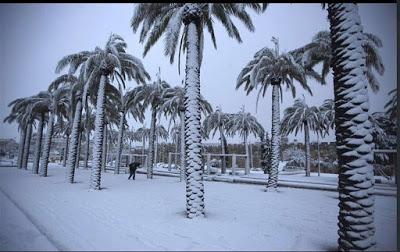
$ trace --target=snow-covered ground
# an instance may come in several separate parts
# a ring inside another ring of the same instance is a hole
[[[144,174],[137,174],[135,181],[127,180],[128,174],[115,175],[111,173],[102,174],[102,191],[89,191],[89,170],[78,169],[76,175],[76,184],[65,184],[65,169],[55,164],[49,164],[49,177],[44,178],[16,168],[0,168],[0,189],[28,213],[30,218],[57,248],[64,250],[337,250],[337,224],[338,204],[337,193],[333,192],[288,188],[282,188],[277,192],[265,192],[263,186],[240,184],[218,183],[205,181],[205,195],[206,217],[194,220],[185,219],[185,184],[175,177],[167,177],[155,176],[153,180],[148,180]],[[396,197],[375,196],[375,214],[377,250],[395,250],[397,236]],[[4,207],[2,202],[0,227],[3,233],[14,229],[10,211],[14,211],[12,207]],[[21,246],[27,247],[32,241],[16,235],[15,240]],[[0,250],[11,249],[8,245],[5,249],[2,242]]]

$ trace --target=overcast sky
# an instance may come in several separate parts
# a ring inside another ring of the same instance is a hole
[[[30,96],[46,89],[57,76],[54,72],[56,64],[63,56],[83,50],[92,50],[97,46],[103,47],[112,32],[121,35],[128,44],[128,52],[142,59],[146,69],[154,79],[157,69],[161,66],[161,75],[171,86],[180,85],[184,75],[184,71],[179,75],[177,69],[177,60],[171,65],[163,53],[164,47],[162,39],[151,49],[146,57],[142,57],[143,45],[139,43],[139,36],[132,32],[130,22],[135,4],[0,4],[0,119],[0,138],[18,138],[17,124],[4,124],[3,120],[11,111],[6,105],[16,98]],[[329,30],[327,10],[323,10],[320,4],[270,4],[265,13],[258,15],[250,11],[256,31],[251,33],[235,19],[243,40],[240,44],[227,36],[223,27],[217,21],[215,27],[218,50],[213,49],[209,34],[205,33],[205,44],[201,75],[201,93],[214,107],[221,106],[223,111],[231,113],[238,112],[243,105],[248,112],[252,113],[269,133],[271,128],[271,88],[264,98],[260,99],[257,114],[255,109],[256,93],[246,96],[243,89],[235,90],[236,79],[242,68],[252,59],[255,52],[266,46],[273,48],[272,36],[279,38],[281,51],[289,51],[308,43],[314,34],[321,30]],[[396,86],[396,57],[397,53],[396,4],[359,4],[359,11],[365,32],[373,33],[382,39],[383,47],[380,51],[386,70],[383,76],[377,76],[382,86],[377,94],[370,93],[371,111],[382,111],[388,98],[387,93]],[[310,105],[321,105],[324,100],[333,97],[332,75],[328,74],[327,85],[323,86],[311,80],[309,82],[315,96],[309,96],[296,82],[298,98],[303,94]],[[294,100],[290,92],[286,90],[281,108],[281,119],[285,108],[291,105]],[[297,139],[303,142],[303,133],[296,136],[290,135],[289,140]],[[335,134],[331,133],[324,141],[333,141]],[[130,119],[130,126],[136,128],[141,126]],[[147,111],[146,126],[150,126],[150,115]],[[240,141],[239,136],[230,140],[231,143]],[[311,141],[316,140],[316,135],[311,135]],[[129,86],[134,87],[137,83],[131,82]],[[253,136],[250,140],[255,141]]]

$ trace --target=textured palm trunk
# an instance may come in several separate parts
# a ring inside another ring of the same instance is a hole
[[[105,88],[107,76],[102,75],[100,81],[97,97],[96,111],[95,128],[94,138],[93,157],[91,173],[90,180],[90,188],[93,190],[100,190],[101,174],[101,162],[103,142],[104,132],[104,118],[105,96]]]
[[[374,175],[372,165],[372,147],[373,139],[371,133],[371,124],[369,120],[369,102],[367,84],[367,80],[364,74],[366,70],[365,61],[365,56],[362,45],[364,40],[362,27],[356,4],[345,4],[329,4],[328,8],[332,45],[335,106],[335,116],[337,152],[339,168],[339,209],[338,224],[339,230],[338,249],[343,251],[352,250],[364,250],[373,248],[375,241],[374,236],[375,232],[374,221]]]
[[[24,152],[22,162],[22,168],[27,169],[27,165],[29,157],[30,144],[31,140],[32,130],[32,122],[29,122],[27,127],[27,131],[26,136],[24,147]]]
[[[123,146],[123,129],[124,122],[125,116],[125,114],[122,110],[121,112],[121,116],[119,124],[118,142],[117,153],[116,168],[115,166],[114,174],[119,174],[119,171],[121,162],[121,158]]]
[[[78,144],[76,159],[75,164],[75,169],[78,169],[79,167],[80,158],[81,152],[81,148],[82,136],[82,132],[81,130],[79,131]]]
[[[42,137],[45,115],[42,113],[40,116],[39,124],[38,126],[36,138],[35,154],[32,167],[32,171],[34,174],[38,174],[40,158],[42,141]]]
[[[74,182],[74,175],[75,171],[76,163],[78,148],[80,125],[81,121],[82,107],[82,101],[80,98],[77,102],[74,117],[72,128],[71,139],[68,156],[67,169],[66,168],[67,175],[66,173],[67,180],[70,184]]]
[[[86,98],[85,108],[86,114],[86,130],[85,128],[86,136],[86,149],[85,153],[84,168],[86,169],[88,168],[88,164],[90,148],[90,126],[89,128],[90,122],[90,118],[89,116],[88,103]]]
[[[221,127],[219,127],[221,142],[221,153],[224,155],[226,154],[225,145],[225,141],[226,141],[223,131]],[[226,172],[226,158],[227,157],[223,156],[222,155],[221,172],[223,174],[227,173]]]
[[[107,124],[104,124],[104,131],[103,144],[102,157],[101,166],[101,170],[104,172],[106,172],[106,168],[107,152],[107,141],[108,133]]]
[[[188,31],[187,48],[185,86],[186,84],[185,101],[185,147],[186,154],[185,156],[187,176],[186,190],[187,212],[187,217],[192,218],[202,216],[205,214],[204,194],[202,160],[201,127],[200,93],[199,39],[198,28],[194,22],[190,22],[187,26]]]
[[[318,176],[320,176],[320,155],[319,140],[319,136],[317,133],[317,151],[318,159],[317,157],[318,161]]]
[[[181,138],[180,145],[180,169],[181,167],[180,177],[181,181],[185,181],[187,176],[187,172],[185,166],[185,155],[186,157],[185,150],[185,116],[184,112],[180,112],[181,127],[180,134],[180,140]]]
[[[310,175],[310,141],[309,132],[309,128],[307,123],[304,124],[304,128],[305,146],[305,168],[306,176],[309,177]]]
[[[17,165],[20,170],[22,167],[23,157],[24,151],[24,147],[26,139],[27,125],[26,125],[22,127],[21,128],[20,140],[19,149]]]
[[[69,146],[69,142],[70,134],[66,134],[66,139],[64,152],[63,157],[63,167],[66,167],[67,158]]]
[[[245,175],[247,175],[251,172],[249,171],[250,169],[250,157],[249,148],[247,140],[247,136],[245,133],[244,138],[244,144],[246,156],[245,163]]]
[[[156,116],[156,108],[152,107],[151,123],[149,141],[149,150],[147,166],[147,177],[148,179],[152,179],[153,177],[153,172],[154,154],[155,136]]]
[[[44,146],[39,174],[40,174],[40,176],[46,177],[47,175],[48,166],[50,151],[52,137],[53,133],[53,129],[55,113],[51,111],[47,127],[47,130],[45,138]]]
[[[143,139],[142,144],[143,142],[142,151],[142,162],[144,165],[148,165],[143,163],[145,162],[143,161],[148,160],[144,158],[145,152],[145,143],[146,139],[145,141],[145,136],[143,136]]]
[[[271,160],[271,167],[269,176],[267,184],[267,188],[277,188],[278,174],[279,161],[280,149],[280,124],[279,91],[279,83],[273,83],[272,98],[272,124],[271,155],[272,155]]]

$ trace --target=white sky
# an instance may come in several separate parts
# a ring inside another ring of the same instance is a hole
[[[177,73],[177,58],[172,66],[164,55],[163,38],[152,48],[143,60],[142,55],[144,46],[139,43],[139,36],[132,32],[130,22],[135,4],[0,4],[0,120],[0,138],[18,138],[17,124],[4,124],[3,120],[11,111],[6,105],[16,98],[29,96],[46,89],[57,76],[54,72],[56,64],[63,56],[83,50],[91,50],[98,46],[103,47],[111,32],[121,35],[128,44],[128,52],[142,59],[146,69],[153,78],[161,66],[161,75],[171,86],[180,85],[184,75],[184,56],[181,63],[181,76]],[[320,4],[270,4],[265,13],[259,15],[249,11],[256,29],[253,33],[244,28],[239,22],[235,22],[239,28],[243,43],[239,44],[235,40],[228,37],[223,27],[216,21],[215,29],[218,50],[213,49],[209,34],[205,33],[205,44],[201,74],[201,93],[215,107],[219,104],[225,112],[233,113],[239,111],[244,104],[245,109],[255,115],[264,128],[270,132],[271,126],[271,88],[259,102],[258,112],[255,111],[256,92],[246,97],[244,89],[235,90],[236,78],[241,70],[259,49],[266,46],[273,48],[272,36],[279,38],[281,51],[289,51],[308,43],[316,32],[329,29],[327,10],[323,10]],[[396,86],[397,67],[396,62],[397,49],[396,4],[359,4],[359,11],[365,31],[379,36],[383,42],[383,47],[380,51],[386,70],[383,76],[377,76],[382,86],[377,94],[370,93],[371,111],[382,111],[388,98],[386,94]],[[312,97],[298,86],[297,91],[298,97],[304,94],[308,104],[319,106],[326,98],[333,98],[332,74],[329,74],[326,87],[309,80],[314,93]],[[281,119],[284,109],[292,104],[294,100],[288,90],[281,105]],[[146,125],[150,126],[150,113],[146,112]],[[138,128],[140,125],[131,120],[130,127]],[[335,140],[332,132],[325,140],[330,141]],[[228,142],[240,142],[240,137],[234,137]],[[304,134],[300,133],[295,138],[302,142]],[[316,136],[311,134],[311,141],[316,140]],[[289,135],[290,142],[294,139],[294,135]],[[133,87],[137,83],[131,82],[129,86]],[[218,140],[217,135],[213,142]]]

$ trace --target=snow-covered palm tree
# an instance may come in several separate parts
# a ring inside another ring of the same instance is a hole
[[[39,172],[40,176],[47,177],[47,171],[49,159],[50,150],[53,133],[53,129],[55,117],[61,117],[60,112],[63,107],[68,107],[69,101],[68,103],[70,88],[67,86],[63,86],[56,89],[50,88],[50,90],[46,92],[41,92],[41,96],[46,99],[50,112],[49,116],[49,120],[47,124],[47,130],[45,138],[44,143],[41,162]]]
[[[248,141],[248,137],[252,134],[257,137],[258,137],[264,134],[264,129],[254,116],[249,113],[250,112],[245,112],[244,107],[242,107],[241,111],[237,113],[230,116],[229,120],[228,118],[226,127],[229,134],[234,134],[239,133],[239,137],[243,137],[245,147],[246,155],[246,165],[245,174],[248,175],[250,171],[249,172],[250,164],[250,159]]]
[[[397,117],[397,88],[396,88],[392,90],[387,94],[390,96],[389,101],[385,104],[384,108],[386,109],[386,114],[390,119],[391,120],[396,123]]]
[[[165,55],[170,56],[170,62],[173,63],[175,52],[179,43],[179,53],[182,51],[186,52],[185,105],[185,119],[186,169],[188,174],[186,194],[187,208],[187,217],[191,218],[199,216],[204,216],[204,188],[202,177],[201,133],[200,88],[200,68],[203,52],[204,34],[203,29],[206,28],[209,32],[215,48],[216,42],[213,24],[214,19],[220,21],[226,30],[229,36],[235,38],[241,43],[241,38],[238,30],[231,18],[233,16],[239,19],[249,30],[253,31],[254,27],[250,17],[246,10],[247,6],[259,12],[265,10],[267,4],[240,4],[186,3],[169,3],[161,4],[157,3],[153,4],[142,3],[137,5],[132,18],[131,25],[135,33],[142,22],[143,23],[139,41],[143,42],[147,37],[144,54],[154,45],[163,33],[166,33],[165,46]],[[182,26],[183,26],[182,36],[181,34]]]
[[[373,158],[372,151],[373,138],[371,134],[371,124],[369,117],[368,79],[365,74],[368,70],[368,64],[364,50],[365,36],[356,4],[350,3],[335,4],[331,2],[328,6],[328,16],[330,23],[330,32],[332,52],[332,62],[334,87],[336,139],[339,169],[339,214],[338,218],[339,250],[365,250],[370,248],[375,244],[374,235],[375,231],[374,222],[374,201],[373,190],[374,180],[372,162]]]
[[[296,136],[299,131],[304,131],[305,157],[305,166],[306,176],[310,176],[310,130],[318,133],[322,132],[322,126],[320,116],[320,112],[317,106],[308,106],[303,95],[303,99],[299,98],[295,100],[293,105],[285,109],[283,118],[281,124],[281,134],[287,135],[294,132]]]
[[[169,136],[169,134],[167,130],[160,124],[155,127],[155,142],[154,159],[154,163],[157,164],[158,148],[158,140],[160,139],[167,140]]]
[[[280,120],[279,97],[282,99],[282,86],[286,86],[286,88],[291,90],[293,97],[295,97],[295,88],[293,80],[295,80],[306,90],[312,94],[312,93],[306,82],[306,72],[302,65],[298,64],[290,53],[279,54],[278,41],[274,36],[272,40],[275,44],[275,50],[266,47],[258,51],[250,62],[241,71],[237,79],[236,89],[243,85],[248,94],[259,87],[257,102],[260,95],[265,96],[268,87],[272,85],[272,140],[272,158],[271,163],[272,165],[267,184],[267,188],[277,188],[278,172],[280,149]],[[315,77],[313,74],[311,77]]]
[[[123,146],[123,140],[125,127],[126,115],[127,113],[131,115],[136,121],[143,122],[144,118],[144,109],[142,104],[136,98],[138,90],[138,87],[125,93],[124,94],[122,88],[120,84],[119,89],[120,97],[118,107],[119,105],[120,121],[118,127],[117,153],[117,157],[116,166],[114,172],[115,174],[119,174],[119,171]]]
[[[97,90],[98,90],[97,95],[95,127],[92,169],[90,179],[90,188],[93,190],[100,190],[101,174],[102,153],[104,133],[104,118],[105,96],[105,90],[107,83],[115,78],[121,81],[134,79],[137,83],[145,83],[145,80],[149,78],[148,74],[142,70],[145,70],[140,60],[126,52],[127,45],[119,35],[111,34],[104,48],[97,47],[89,57],[85,63],[85,75],[88,79],[93,74],[100,77]]]
[[[86,149],[85,153],[84,164],[84,168],[88,168],[88,164],[90,147],[90,134],[94,129],[95,114],[92,111],[92,110],[91,106],[86,106],[86,109],[85,114],[82,115],[83,118],[85,118],[82,125],[83,129],[85,129],[86,137],[85,135],[86,142],[85,149]]]
[[[180,144],[180,153],[181,181],[186,179],[185,158],[185,126],[184,122],[185,116],[185,92],[183,86],[176,86],[169,88],[165,89],[163,93],[163,104],[160,109],[160,112],[164,112],[165,116],[170,118],[169,122],[174,121],[174,123],[177,116],[180,120]],[[209,102],[201,95],[200,96],[199,103],[201,112],[206,115],[212,111],[212,108]]]
[[[150,129],[145,126],[143,126],[139,128],[134,132],[134,138],[138,141],[142,141],[142,155],[144,156],[145,154],[146,140],[148,140],[150,135]]]
[[[226,154],[225,146],[226,138],[224,133],[227,131],[227,127],[228,121],[232,118],[226,113],[222,112],[221,108],[217,106],[217,109],[211,113],[205,118],[203,122],[203,126],[205,131],[208,135],[212,133],[212,137],[214,137],[216,132],[218,131],[220,135],[221,145],[221,153],[224,155]],[[225,175],[226,169],[226,159],[223,155],[222,160],[222,166],[221,173]]]
[[[153,177],[154,150],[155,138],[156,138],[155,131],[157,116],[163,103],[163,99],[162,95],[164,90],[171,86],[165,81],[161,80],[160,73],[158,73],[158,80],[150,84],[142,85],[137,87],[136,98],[137,102],[142,102],[143,105],[143,109],[150,107],[151,111],[151,122],[150,126],[149,147],[149,152],[147,166],[147,178],[152,179]]]

